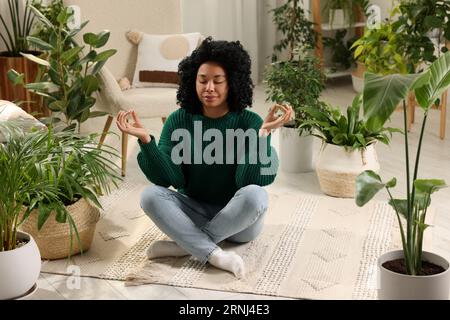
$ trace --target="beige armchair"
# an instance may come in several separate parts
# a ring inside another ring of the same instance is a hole
[[[141,118],[162,118],[163,123],[168,115],[177,109],[176,102],[176,88],[134,88],[122,91],[117,81],[125,77],[132,81],[137,57],[137,47],[127,40],[126,33],[130,30],[137,30],[150,34],[169,34],[182,33],[181,12],[180,0],[135,0],[131,1],[115,0],[65,0],[65,5],[77,5],[80,9],[81,21],[90,20],[82,33],[89,32],[99,32],[106,29],[110,31],[111,35],[105,49],[116,49],[117,53],[109,60],[100,73],[100,79],[102,83],[102,91],[98,94],[95,109],[109,113],[99,145],[104,142],[106,132],[110,129],[113,118],[119,111],[133,109],[137,111]],[[126,168],[128,134],[122,134],[122,176],[125,176]]]

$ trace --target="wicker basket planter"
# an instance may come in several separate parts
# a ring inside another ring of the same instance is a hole
[[[32,235],[39,249],[42,258],[50,260],[65,258],[69,256],[70,252],[70,228],[68,223],[58,223],[55,219],[55,213],[52,212],[40,231],[37,228],[37,220],[38,216],[36,212],[32,212],[27,220],[21,225],[20,229]],[[93,239],[95,228],[100,216],[99,209],[94,206],[84,199],[80,200],[66,208],[76,224],[80,238],[83,252],[89,249]],[[78,242],[75,234],[72,235],[73,243],[73,248],[72,255],[80,253]]]
[[[316,165],[316,169],[321,189],[325,194],[336,197],[347,198],[353,198],[355,195],[355,179],[360,173],[366,170],[371,170],[378,172],[380,168],[375,149],[373,144],[369,145],[366,149],[351,151],[347,151],[344,147],[328,144],[324,144],[322,148]]]

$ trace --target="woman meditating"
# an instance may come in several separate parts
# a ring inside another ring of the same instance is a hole
[[[167,256],[178,256],[191,255],[203,263],[209,262],[213,266],[233,273],[236,277],[241,278],[245,275],[244,260],[233,251],[224,251],[217,245],[224,240],[239,243],[251,242],[262,230],[264,217],[268,206],[268,195],[263,187],[274,181],[278,167],[278,159],[275,151],[270,145],[271,131],[283,125],[293,117],[293,111],[290,107],[278,105],[272,107],[264,120],[246,107],[251,107],[254,87],[250,77],[251,63],[250,57],[239,42],[213,41],[210,36],[190,55],[179,63],[180,86],[176,95],[180,108],[170,115],[165,123],[158,144],[142,125],[135,111],[120,112],[117,118],[117,125],[120,130],[138,138],[140,149],[138,160],[141,170],[154,185],[146,188],[141,197],[141,207],[155,224],[173,241],[156,241],[146,252],[150,259]],[[281,110],[283,115],[277,116],[276,110]]]

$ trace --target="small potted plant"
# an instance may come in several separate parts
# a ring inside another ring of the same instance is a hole
[[[431,64],[430,68],[418,75],[403,75],[397,74],[382,76],[369,73],[365,74],[364,97],[364,115],[373,119],[372,126],[377,126],[391,116],[399,102],[403,101],[405,152],[406,196],[402,199],[394,198],[390,190],[396,186],[396,178],[391,179],[387,182],[383,182],[380,176],[371,170],[361,173],[356,180],[356,202],[358,206],[364,206],[379,190],[386,189],[389,196],[389,203],[394,210],[398,220],[402,244],[402,250],[391,251],[379,257],[378,262],[380,285],[378,295],[380,299],[449,299],[450,279],[449,262],[441,256],[423,250],[423,235],[428,226],[426,220],[428,209],[431,203],[431,195],[440,189],[446,187],[445,181],[438,179],[419,179],[419,169],[421,150],[429,110],[439,99],[442,93],[447,90],[450,85],[450,52],[447,52]],[[424,112],[424,116],[418,143],[413,172],[411,170],[406,115],[406,105],[405,100],[410,90],[414,91],[419,105]]]
[[[349,26],[353,24],[354,20],[353,4],[352,0],[327,0],[324,5],[323,10],[329,17],[329,26]]]
[[[363,78],[364,72],[367,71],[372,73],[385,75],[388,74],[401,73],[403,74],[408,73],[408,61],[402,47],[403,43],[403,34],[399,31],[395,29],[392,21],[388,21],[380,23],[378,27],[372,28],[366,28],[364,35],[354,42],[351,49],[354,49],[354,56],[357,61],[357,68],[352,74],[353,85],[356,92],[362,92]]]
[[[375,129],[370,126],[370,122],[359,117],[362,100],[361,95],[358,95],[347,109],[346,114],[342,113],[340,108],[327,105],[321,110],[309,107],[302,108],[309,117],[299,126],[313,129],[311,134],[321,139],[323,143],[316,165],[316,170],[321,189],[326,194],[332,196],[350,198],[355,196],[355,178],[362,172],[366,170],[379,171],[379,164],[374,146],[377,141],[387,144],[389,143],[389,135],[397,129],[380,127]]]
[[[306,106],[316,109],[323,108],[319,100],[320,94],[325,87],[324,82],[324,76],[318,65],[318,59],[310,54],[303,55],[299,54],[296,58],[288,61],[281,61],[273,63],[266,71],[265,77],[266,91],[269,100],[279,104],[286,104],[291,105],[295,113],[295,119],[280,128],[280,166],[283,171],[291,173],[295,173],[308,172],[313,170],[313,137],[308,134],[309,127],[300,127],[301,123],[308,119],[308,114],[301,109]]]

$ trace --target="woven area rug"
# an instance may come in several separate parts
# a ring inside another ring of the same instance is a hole
[[[295,298],[318,299],[376,299],[376,260],[379,255],[393,248],[399,247],[400,241],[395,214],[386,202],[373,201],[361,209],[356,206],[353,199],[342,199],[298,193],[280,194],[270,194],[270,205],[262,234],[255,240],[246,244],[221,243],[221,248],[234,250],[244,258],[247,274],[246,279],[238,280],[231,274],[206,264],[202,265],[193,257],[147,259],[144,252],[153,241],[167,239],[142,211],[139,206],[139,197],[146,184],[124,181],[118,190],[100,200],[104,208],[96,230],[93,243],[89,251],[68,260],[43,261],[42,272],[73,275],[75,265],[81,276],[124,281],[125,285],[131,286],[151,283]]]

